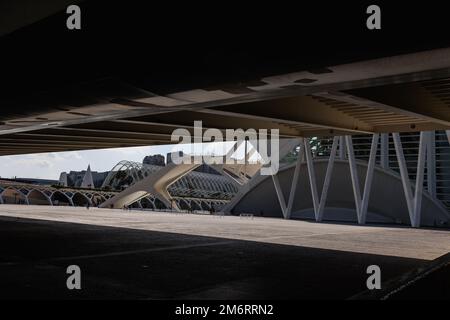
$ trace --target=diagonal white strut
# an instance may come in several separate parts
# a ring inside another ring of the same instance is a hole
[[[392,134],[400,170],[401,177],[411,223],[411,227],[420,228],[422,195],[423,188],[424,172],[426,157],[426,151],[430,146],[428,145],[430,141],[429,136],[433,132],[421,132],[420,135],[419,150],[417,168],[416,179],[415,194],[412,193],[412,185],[410,180],[402,145],[399,133],[394,133]]]
[[[300,174],[301,165],[303,160],[304,154],[304,149],[303,142],[304,144],[304,140],[303,137],[300,141],[298,158],[297,160],[292,183],[288,202],[286,214],[288,220],[290,218],[294,201]]]
[[[431,196],[431,197],[436,198],[437,194],[436,186],[437,188],[436,173],[436,147],[435,132],[433,131],[427,134],[427,147],[426,156],[427,178],[427,190]]]
[[[367,215],[369,199],[370,195],[376,158],[377,151],[379,138],[379,134],[374,134],[372,138],[371,150],[370,151],[368,167],[367,169],[365,183],[362,197],[359,183],[359,179],[357,171],[357,167],[355,157],[353,146],[352,137],[350,136],[346,136],[346,141],[349,163],[350,170],[353,189],[354,193],[355,203],[358,221],[359,224],[365,224]]]
[[[305,149],[306,159],[308,171],[311,190],[313,204],[316,222],[322,222],[325,205],[327,199],[328,191],[330,185],[332,173],[336,156],[336,153],[339,142],[339,136],[334,136],[333,141],[332,148],[323,185],[321,196],[319,201],[314,165],[311,152],[310,144],[308,139],[305,139],[304,143]]]
[[[288,219],[287,213],[287,209],[286,204],[282,190],[280,185],[279,180],[277,175],[272,175],[272,179],[274,184],[275,189],[280,205],[283,216],[286,219]]]
[[[292,183],[290,193],[288,200],[288,205],[287,205],[280,185],[279,180],[277,175],[272,175],[272,178],[277,196],[279,201],[283,216],[286,219],[290,219],[291,214],[294,200],[295,198],[295,194],[298,183],[301,165],[303,157],[303,148],[302,146],[304,138],[300,138],[299,153]]]
[[[389,133],[382,133],[380,137],[380,164],[383,169],[388,169],[389,167]]]

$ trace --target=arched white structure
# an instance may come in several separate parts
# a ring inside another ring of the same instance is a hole
[[[74,206],[74,205],[70,196],[58,190],[55,190],[50,197],[51,200],[53,205],[59,205],[57,206],[65,205]]]
[[[38,189],[32,189],[27,195],[28,203],[31,205],[42,205],[44,204],[49,205],[53,205],[51,200],[48,195],[47,195],[42,191]],[[41,198],[40,199],[36,199],[38,198],[33,196],[33,195],[36,195]]]
[[[92,203],[90,199],[86,194],[79,192],[74,192],[71,198],[72,204],[74,206],[86,206],[87,204],[92,205]]]
[[[23,199],[24,204],[29,204],[28,201],[26,194],[23,193],[19,188],[12,186],[6,186],[8,187],[4,188],[1,194],[2,198],[2,203],[7,204],[7,203],[11,203],[17,204],[17,200],[19,200],[19,204]],[[14,196],[14,201],[12,202],[11,201]]]
[[[227,178],[221,175],[206,174],[192,171],[200,165],[192,158],[189,164],[178,164],[170,163],[164,167],[144,165],[133,162],[122,161],[115,166],[104,182],[103,187],[118,188],[119,185],[124,184],[126,188],[119,194],[103,203],[101,207],[120,208],[130,205],[144,197],[152,195],[162,201],[167,208],[179,209],[179,205],[173,199],[177,197],[194,198],[194,199],[229,200],[236,194],[241,186],[237,182],[237,180],[233,183]],[[298,143],[298,139],[282,139],[279,144],[279,156],[283,158]],[[252,177],[246,173],[246,164],[235,166],[245,174],[245,183]],[[224,164],[211,166],[220,172],[224,170],[229,166],[224,159]],[[262,165],[256,165],[259,171]],[[197,203],[196,206],[202,208],[201,204]],[[233,148],[229,153],[235,152]],[[236,175],[241,176],[240,171]]]
[[[119,208],[130,205],[150,193],[155,196],[164,203],[167,208],[176,207],[176,203],[170,200],[172,197],[167,190],[169,186],[200,165],[196,164],[185,164],[177,165],[171,163],[150,175],[142,180],[140,180],[117,195],[103,203],[101,206],[106,208],[110,207]]]
[[[56,188],[51,186],[41,185],[36,185],[21,183],[6,181],[2,180],[0,183],[0,205],[11,200],[5,201],[4,196],[11,190],[17,194],[23,200],[23,204],[38,205],[52,205],[56,194],[67,203],[71,206],[81,205],[85,206],[88,202],[92,205],[97,205],[116,194],[115,192],[101,191],[102,190],[92,191],[82,189],[60,188]],[[96,200],[100,200],[97,204]],[[82,203],[79,202],[80,198]]]
[[[349,220],[364,224],[367,220],[371,222],[394,222],[409,223],[414,227],[447,225],[450,221],[450,215],[441,202],[423,190],[424,161],[429,144],[429,133],[423,132],[420,138],[419,158],[417,164],[417,180],[413,189],[405,162],[401,140],[398,134],[393,134],[401,175],[392,170],[374,166],[379,136],[374,134],[368,162],[355,159],[353,144],[350,137],[345,138],[348,160],[336,160],[339,137],[334,138],[329,159],[312,159],[309,140],[304,142],[296,163],[286,167],[270,179],[260,175],[251,180],[231,202],[223,209],[232,213],[250,212],[255,214],[305,218],[313,218],[319,222],[323,219],[334,220]],[[305,153],[306,163],[302,158]]]

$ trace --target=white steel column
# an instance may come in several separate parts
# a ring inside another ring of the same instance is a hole
[[[315,216],[317,222],[319,218],[318,214],[319,210],[319,199],[317,189],[316,179],[313,167],[313,161],[312,157],[310,144],[309,139],[305,139],[304,142],[306,159],[309,178],[311,189],[312,199]]]
[[[412,194],[411,183],[409,176],[403,151],[403,149],[399,133],[393,133],[393,137],[403,185],[405,196],[407,202],[411,225],[416,228],[420,227],[421,210],[421,206],[423,186],[424,171],[426,156],[426,151],[429,140],[428,136],[431,132],[421,132],[420,135],[419,150],[416,180],[415,195]]]
[[[374,134],[372,139],[372,143],[367,171],[366,176],[364,189],[362,201],[361,216],[362,223],[365,225],[368,208],[368,204],[372,185],[373,177],[374,170],[376,161],[376,157],[378,146],[379,136],[378,134]]]
[[[247,171],[248,155],[248,137],[245,138],[244,153],[244,176],[247,176]]]
[[[318,213],[318,221],[322,221],[323,217],[324,210],[327,198],[329,186],[330,186],[332,173],[334,166],[336,154],[337,146],[339,141],[339,137],[334,137],[332,147],[325,177],[321,195]]]
[[[450,143],[450,130],[447,130],[446,133],[448,139],[449,145]]]
[[[413,213],[413,197],[411,189],[411,185],[407,168],[403,150],[399,133],[392,133],[392,135],[396,152],[398,164],[399,164],[400,173],[404,190],[405,196],[410,217],[411,225],[414,219],[412,215]]]
[[[357,168],[354,153],[353,145],[351,136],[346,136],[347,151],[348,153],[349,166],[351,175],[352,185],[354,194],[356,211],[357,211],[358,223],[361,223],[361,219],[360,215],[361,209],[361,194],[359,182],[357,174]]]
[[[414,223],[413,227],[420,227],[422,198],[423,190],[424,172],[426,157],[426,151],[428,147],[429,140],[428,135],[429,137],[430,132],[421,132],[420,139],[419,147],[418,164],[416,178],[415,194],[414,203]]]
[[[294,175],[291,187],[288,203],[286,213],[286,219],[290,219],[296,191],[299,179],[300,174],[301,164],[303,160],[304,152],[304,145],[303,147],[304,140],[305,139],[301,138],[301,142],[299,146],[299,152],[294,173]]]
[[[314,166],[309,141],[307,138],[304,142],[305,148],[306,160],[307,164],[310,184],[313,204],[316,222],[320,222],[323,218],[323,214],[327,198],[329,186],[330,186],[332,171],[333,171],[336,154],[339,141],[339,137],[334,137],[333,142],[332,148],[329,160],[326,174],[325,178],[320,199],[319,199],[316,180]]]
[[[275,189],[279,202],[280,206],[284,219],[288,219],[287,213],[287,209],[285,200],[278,177],[277,175],[272,175],[272,178]]]
[[[365,224],[368,209],[368,205],[371,189],[375,164],[379,138],[379,134],[374,134],[372,138],[372,142],[365,182],[363,193],[363,195],[361,198],[361,193],[357,168],[353,146],[352,140],[352,136],[346,136],[346,140],[349,163],[350,170],[354,194],[355,200],[355,205],[357,213],[358,223],[361,224]]]
[[[340,136],[339,139],[339,159],[341,160],[345,160],[345,138],[344,136]]]
[[[301,165],[303,157],[303,148],[302,146],[303,142],[303,138],[300,138],[300,148],[293,179],[291,187],[290,194],[288,200],[288,205],[286,205],[285,197],[284,197],[279,180],[277,175],[272,175],[272,179],[274,184],[275,189],[280,205],[284,219],[290,219],[292,209],[296,190],[298,183]]]
[[[384,169],[388,169],[389,167],[389,134],[387,133],[383,133],[382,135],[381,133],[380,153],[380,166]]]
[[[428,143],[426,160],[427,176],[427,189],[430,195],[434,198],[436,198],[436,186],[437,188],[436,181],[436,150],[435,131],[427,133],[428,139],[427,143]]]

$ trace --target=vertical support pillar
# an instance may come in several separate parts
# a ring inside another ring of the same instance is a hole
[[[319,203],[319,199],[318,195],[317,188],[315,173],[313,167],[313,161],[312,157],[310,144],[309,139],[305,139],[304,142],[306,159],[311,190],[313,206],[315,215],[316,221],[318,221]]]
[[[244,154],[244,176],[247,176],[247,171],[248,155],[248,137],[245,137]]]
[[[412,227],[416,228],[420,227],[421,213],[421,207],[423,191],[424,170],[426,158],[426,152],[430,140],[428,136],[431,133],[421,132],[420,135],[419,149],[417,169],[416,179],[415,194],[413,195],[411,188],[411,182],[409,178],[408,172],[399,133],[393,133],[393,137],[402,180],[402,182],[408,207],[409,214]]]
[[[322,221],[323,217],[324,210],[327,198],[329,186],[330,186],[332,173],[336,156],[339,139],[339,137],[334,137],[333,142],[332,148],[323,185],[322,191],[320,199],[319,199],[316,181],[314,165],[311,153],[309,142],[306,138],[305,141],[305,151],[308,170],[310,184],[313,204],[316,222]]]
[[[400,171],[401,178],[407,204],[411,222],[412,224],[413,218],[412,214],[413,212],[413,197],[411,189],[411,185],[407,168],[405,159],[402,145],[399,133],[392,133],[395,148]]]
[[[383,133],[381,135],[380,159],[380,166],[384,169],[389,169],[389,134],[387,133]]]
[[[277,175],[272,175],[272,178],[277,196],[279,201],[282,213],[284,218],[287,219],[287,211],[286,204],[279,180]]]
[[[420,137],[419,150],[418,161],[416,179],[415,193],[414,204],[414,220],[413,227],[417,228],[420,227],[421,213],[422,196],[423,192],[424,172],[426,156],[427,145],[429,141],[429,136],[430,132],[421,132]]]
[[[375,168],[377,149],[378,149],[379,135],[374,133],[372,140],[371,150],[370,153],[368,167],[366,175],[365,183],[362,201],[361,210],[361,224],[366,224],[366,219],[368,208],[369,199],[372,185],[374,169]]]
[[[319,207],[318,214],[317,213],[318,219],[316,219],[320,222],[323,218],[324,210],[327,198],[329,187],[331,183],[331,178],[334,167],[335,160],[339,137],[334,137],[332,147],[325,177],[321,195]]]
[[[351,177],[353,190],[355,201],[355,205],[357,213],[358,218],[358,222],[361,223],[361,219],[360,215],[361,211],[361,194],[359,180],[357,173],[357,169],[352,140],[352,136],[346,136],[346,141],[348,157]]]
[[[339,159],[341,160],[345,160],[345,138],[344,136],[340,136],[339,139]]]
[[[300,146],[300,150],[298,158],[296,164],[296,166],[288,200],[288,205],[287,205],[280,185],[279,180],[277,175],[272,175],[272,178],[277,196],[280,204],[281,209],[284,219],[290,219],[292,209],[299,178],[302,159],[303,159],[303,147],[302,149],[303,138],[299,139]]]
[[[447,130],[446,133],[449,144],[450,144],[450,130]]]
[[[347,149],[348,153],[349,164],[353,188],[358,221],[359,224],[365,224],[366,220],[371,189],[373,179],[373,175],[376,161],[376,157],[378,146],[379,138],[379,134],[373,134],[372,141],[368,164],[362,197],[359,183],[359,179],[357,171],[356,159],[355,158],[352,140],[352,136],[346,136]]]
[[[295,197],[295,195],[299,179],[301,167],[301,164],[303,160],[304,152],[304,139],[302,138],[301,137],[300,141],[298,158],[296,164],[295,170],[290,192],[287,208],[286,219],[290,219],[291,214]]]
[[[436,187],[437,189],[436,180],[436,150],[435,131],[430,131],[432,132],[427,132],[428,140],[428,144],[426,161],[427,175],[427,189],[430,195],[434,198],[436,198]]]

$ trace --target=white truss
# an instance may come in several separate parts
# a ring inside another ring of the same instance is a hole
[[[322,221],[336,155],[341,159],[345,159],[344,147],[346,147],[356,211],[359,224],[366,224],[368,209],[378,149],[380,144],[380,165],[385,168],[389,168],[389,134],[373,134],[372,138],[364,186],[361,191],[352,136],[334,137],[328,161],[328,165],[320,198],[318,192],[312,152],[309,139],[303,139],[296,164],[287,205],[284,197],[278,177],[273,175],[272,178],[283,216],[286,220],[290,218],[294,201],[304,154],[306,159],[309,183],[311,190],[313,208],[316,221]],[[434,132],[421,132],[420,137],[415,188],[415,193],[413,194],[407,166],[399,133],[392,134],[403,187],[409,214],[411,226],[420,228],[425,164],[427,169],[428,191],[432,197],[436,199],[436,169]]]
[[[392,134],[396,152],[400,168],[400,172],[406,200],[410,218],[411,224],[414,227],[420,227],[422,197],[424,174],[426,155],[426,151],[429,147],[430,140],[429,136],[432,132],[421,132],[420,135],[419,149],[416,179],[415,192],[413,196],[412,189],[412,185],[409,176],[408,169],[406,163],[400,136],[397,132]]]
[[[372,138],[372,142],[365,182],[362,199],[361,197],[361,193],[358,174],[356,166],[356,162],[353,145],[352,138],[351,136],[346,136],[346,141],[352,184],[353,189],[354,193],[356,210],[359,224],[365,224],[367,215],[368,205],[372,183],[376,157],[379,135],[375,133]]]

